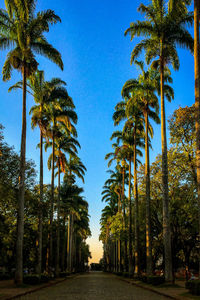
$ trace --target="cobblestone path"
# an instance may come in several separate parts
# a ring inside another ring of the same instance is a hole
[[[43,289],[42,290],[19,298],[17,299],[26,300],[52,300],[63,299],[70,300],[167,300],[168,298],[164,297],[143,289],[124,282],[112,275],[99,272],[92,272],[83,275],[79,275],[73,279],[69,279],[63,282],[51,287]]]

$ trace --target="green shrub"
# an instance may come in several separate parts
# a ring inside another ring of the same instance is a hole
[[[113,272],[113,274],[118,276],[122,276],[124,274],[121,272],[115,272],[117,271]]]
[[[12,278],[13,277],[9,274],[7,273],[2,274],[4,273],[0,273],[0,280],[8,280]]]
[[[27,274],[29,275],[25,275],[24,278],[23,282],[26,284],[35,285],[39,284],[40,282],[39,276],[35,274]]]
[[[147,283],[147,276],[146,275],[142,275],[138,277],[139,280],[145,283]]]
[[[187,282],[186,280],[185,287],[185,288],[190,290],[192,288],[192,284],[193,280],[188,280]]]
[[[148,276],[147,279],[147,283],[151,284],[155,286],[162,284],[165,282],[165,278],[162,276]]]
[[[122,276],[126,278],[130,278],[129,272],[124,272],[123,271]]]
[[[189,292],[194,295],[200,295],[200,280],[190,280],[186,283],[185,287],[186,285],[186,289],[189,289]]]
[[[59,276],[62,278],[64,278],[70,275],[70,272],[60,272]]]
[[[45,274],[41,274],[41,277],[40,282],[42,283],[46,283],[50,280],[49,276]]]

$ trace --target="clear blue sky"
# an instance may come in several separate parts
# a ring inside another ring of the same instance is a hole
[[[135,67],[130,65],[130,53],[138,39],[131,43],[129,37],[124,37],[124,32],[129,26],[130,22],[143,18],[136,10],[141,1],[135,0],[64,0],[50,1],[38,0],[37,10],[52,9],[62,18],[62,23],[51,27],[50,31],[47,35],[48,40],[61,52],[64,63],[64,72],[44,58],[38,57],[39,69],[44,70],[47,80],[53,77],[59,77],[66,81],[69,94],[73,98],[79,118],[77,127],[81,146],[80,156],[87,168],[84,188],[86,198],[89,203],[89,212],[91,216],[90,224],[93,236],[91,244],[98,240],[99,228],[99,222],[101,211],[105,204],[101,202],[101,191],[106,177],[107,164],[104,159],[106,153],[112,150],[109,139],[114,129],[112,117],[116,103],[121,100],[121,89],[126,80],[137,76],[137,71]],[[14,72],[12,80],[7,83],[1,82],[0,95],[1,106],[0,115],[0,121],[5,127],[5,137],[7,142],[19,151],[20,146],[22,97],[20,91],[16,93],[7,93],[8,88],[21,78],[20,73]],[[193,58],[190,53],[184,50],[180,50],[180,72],[173,73],[175,96],[174,103],[166,103],[166,109],[167,117],[179,106],[193,105],[194,101],[194,91]],[[30,119],[28,115],[27,134],[27,158],[32,158],[39,168],[39,150],[35,147],[39,140],[39,130],[32,131],[30,127]],[[160,137],[160,126],[155,127],[155,136],[153,142],[153,152],[151,152],[151,162],[161,150]],[[50,183],[50,174],[45,168],[45,183]],[[33,104],[33,99],[28,98],[27,113]],[[0,69],[5,58],[5,53],[1,53]],[[91,246],[94,257],[94,247]]]

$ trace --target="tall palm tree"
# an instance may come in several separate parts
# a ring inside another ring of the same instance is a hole
[[[101,229],[100,228],[101,233],[99,239],[103,241],[104,247],[104,255],[106,259],[107,265],[109,271],[116,270],[117,270],[116,260],[115,255],[115,244],[112,240],[110,233],[110,225],[111,223],[110,218],[117,214],[118,208],[118,197],[112,184],[111,186],[108,185],[104,185],[102,193],[102,201],[104,201],[108,204],[106,206],[102,211],[102,213],[100,221]]]
[[[63,213],[68,215],[68,234],[67,241],[67,268],[71,273],[73,265],[72,256],[73,250],[74,232],[74,228],[73,224],[75,220],[75,218],[80,219],[81,219],[81,209],[85,210],[85,207],[87,207],[87,205],[85,201],[81,195],[83,191],[83,188],[81,188],[74,184],[71,184],[67,179],[67,177],[64,177],[64,181],[62,186],[61,189],[61,209]],[[64,256],[65,258],[65,253]]]
[[[71,153],[68,160],[66,161],[65,170],[64,181],[67,186],[72,189],[75,183],[75,176],[76,176],[81,179],[84,184],[84,176],[87,169],[86,168],[78,156]],[[74,214],[72,210],[69,211],[68,220],[68,229],[67,250],[67,268],[70,273],[72,270],[72,260],[73,244],[72,246],[74,227]],[[74,205],[73,201],[75,201],[72,196],[70,200],[72,202],[72,206]]]
[[[145,170],[146,192],[146,257],[147,271],[147,275],[152,275],[152,246],[151,223],[151,217],[150,194],[150,173],[149,150],[149,132],[152,138],[152,130],[149,130],[149,117],[159,124],[160,122],[158,115],[159,108],[157,96],[155,95],[156,87],[157,80],[156,75],[160,75],[158,73],[150,68],[149,70],[145,72],[144,67],[144,62],[134,62],[139,66],[142,72],[137,80],[128,80],[123,87],[122,92],[122,96],[132,99],[132,101],[128,101],[127,106],[137,105],[139,110],[143,113],[144,117],[145,125]],[[134,97],[131,95],[134,94]]]
[[[195,100],[196,120],[195,124],[196,130],[196,158],[197,180],[197,186],[198,204],[198,208],[199,228],[199,242],[200,240],[200,116],[200,64],[200,58],[199,31],[200,5],[200,1],[198,0],[194,0],[194,54],[195,76]],[[200,249],[199,251],[199,279],[200,277]]]
[[[70,180],[71,182],[75,179],[72,178],[73,176],[74,175],[78,177],[84,184],[84,179],[85,173],[87,170],[84,164],[83,164],[78,156],[70,155],[66,163],[66,167],[65,174],[64,176]]]
[[[76,135],[76,130],[72,123],[77,124],[77,115],[74,109],[74,105],[73,100],[69,96],[66,89],[63,87],[54,87],[50,85],[50,89],[49,102],[46,107],[47,113],[49,117],[50,128],[48,132],[49,132],[49,136],[52,141],[51,143],[52,147],[52,155],[51,190],[51,199],[50,220],[50,224],[49,249],[48,247],[49,253],[47,254],[48,258],[47,266],[49,273],[52,267],[53,239],[53,215],[54,193],[54,187],[55,153],[55,142],[56,134],[60,135],[60,130],[63,131],[63,130],[68,134],[72,133]],[[52,99],[56,99],[53,102]]]
[[[138,164],[137,155],[142,155],[140,149],[139,151],[138,146],[143,147],[144,145],[142,141],[144,136],[142,132],[143,132],[143,126],[144,120],[142,114],[142,112],[138,109],[136,105],[127,105],[130,101],[133,102],[132,100],[135,99],[135,95],[133,93],[131,98],[125,97],[125,99],[117,104],[115,108],[115,112],[113,115],[114,125],[118,125],[121,121],[127,120],[124,126],[123,132],[128,133],[128,136],[132,136],[133,153],[134,173],[134,188],[135,210],[135,273],[138,274],[139,272],[139,234],[138,211],[138,199],[137,178],[137,166]],[[132,246],[132,210],[130,189],[129,187],[129,271],[130,277],[133,273],[133,267]]]
[[[19,184],[19,193],[18,216],[17,223],[16,266],[15,282],[20,285],[23,280],[23,244],[24,222],[24,198],[25,184],[24,186],[25,168],[26,140],[26,91],[27,79],[37,68],[38,64],[33,53],[44,55],[63,69],[63,64],[60,53],[48,43],[43,33],[49,31],[49,25],[57,23],[60,19],[51,9],[43,12],[39,12],[35,15],[36,2],[33,0],[28,1],[18,0],[17,1],[5,0],[6,10],[0,9],[0,21],[1,25],[0,34],[0,49],[11,49],[7,56],[6,60],[3,67],[3,80],[5,81],[11,79],[11,73],[13,68],[21,71],[23,79],[23,100],[21,144],[20,159]]]
[[[197,180],[197,187],[198,203],[198,207],[199,229],[199,241],[200,239],[200,117],[199,119],[200,113],[200,49],[199,42],[200,44],[199,35],[199,25],[200,11],[199,13],[200,7],[200,1],[198,0],[194,0],[194,51],[195,81],[195,101],[196,119],[195,123],[196,131],[196,158]],[[185,8],[185,5],[190,5],[192,1],[190,0],[177,0],[177,4],[181,9]],[[200,252],[199,254],[199,279],[200,277]],[[169,5],[171,8],[172,4],[172,0],[169,0]]]
[[[61,172],[65,173],[67,162],[67,161],[65,153],[69,154],[73,156],[76,156],[77,150],[77,146],[80,147],[80,145],[77,140],[71,137],[61,133],[61,135],[56,137],[55,142],[55,161],[58,171],[57,173],[58,177],[58,189],[57,210],[57,227],[56,248],[56,255],[55,274],[58,278],[60,269],[59,265],[60,257],[60,250],[59,252],[60,246],[60,182]],[[48,161],[48,165],[49,171],[52,167],[52,158],[53,154],[52,153],[49,157]],[[48,143],[48,146],[52,147],[51,143]]]
[[[75,217],[80,218],[79,206],[81,198],[81,193],[83,192],[83,188],[81,188],[76,185],[69,183],[69,181],[65,177],[63,185],[61,189],[61,193],[62,205],[67,211],[69,217],[68,220],[68,231],[67,252],[67,268],[69,272],[71,272],[73,267],[73,260],[72,256],[73,252],[74,229],[74,225]]]
[[[121,140],[123,143],[121,147],[120,148],[123,153],[124,157],[126,158],[128,163],[129,175],[128,184],[129,186],[128,191],[129,213],[129,235],[128,239],[129,243],[129,275],[132,276],[133,274],[133,268],[132,245],[132,239],[133,241],[132,234],[132,206],[131,191],[132,187],[131,180],[132,182],[131,165],[134,161],[135,177],[136,180],[136,176],[137,170],[136,172],[136,167],[139,162],[137,158],[137,156],[142,156],[142,152],[138,149],[138,145],[139,146],[143,148],[144,144],[143,140],[144,136],[143,132],[139,136],[139,120],[137,120],[137,128],[136,137],[135,139],[134,132],[134,123],[130,119],[128,120],[127,120],[125,124],[122,132],[118,131],[117,131],[113,133],[111,138],[116,137],[117,137],[118,141]],[[138,198],[136,193],[134,193],[135,195],[136,204],[138,207]],[[136,265],[138,265],[138,255],[136,255],[137,259],[136,260]],[[137,232],[137,240],[139,239],[138,236],[139,232]],[[143,124],[141,124],[141,129],[143,130]],[[136,184],[134,190],[135,192],[136,190]],[[115,118],[115,113],[113,117]],[[137,218],[139,216],[136,216],[136,220]],[[136,143],[136,146],[133,144]]]
[[[143,155],[139,148],[144,148],[144,130],[143,121],[136,112],[135,116],[134,116],[126,122],[123,129],[123,133],[128,136],[128,140],[133,152],[133,157],[132,157],[134,168],[134,185],[133,192],[134,190],[135,210],[135,269],[134,271],[136,275],[139,275],[140,269],[139,246],[139,208],[138,195],[137,172],[138,165],[140,162],[138,156],[142,157]],[[131,186],[129,182],[130,187],[129,188],[129,273],[131,277],[133,274],[133,267],[132,246],[132,214],[131,191]],[[130,181],[131,162],[130,160],[129,167],[129,179]]]
[[[32,95],[34,99],[36,104],[31,108],[30,113],[32,113],[32,128],[35,128],[37,125],[40,129],[40,189],[40,199],[38,215],[39,215],[38,230],[38,263],[36,267],[36,271],[40,277],[41,275],[42,251],[42,221],[43,189],[43,138],[49,134],[48,129],[49,119],[46,109],[50,101],[52,102],[58,97],[58,93],[51,94],[53,89],[61,87],[67,83],[58,78],[53,78],[49,81],[45,81],[44,76],[44,71],[37,71],[28,78],[27,83],[27,92]],[[9,92],[20,88],[21,90],[23,87],[23,82],[19,81],[14,85],[9,88]],[[63,97],[63,92],[62,89],[59,95]]]
[[[119,201],[118,206],[118,212],[124,211],[123,212],[123,224],[124,234],[126,230],[126,208],[125,187],[125,180],[127,164],[126,162],[127,156],[126,150],[124,149],[124,145],[120,146],[119,143],[122,138],[122,133],[117,131],[117,132],[112,133],[111,140],[116,137],[117,137],[117,143],[113,143],[112,146],[116,150],[112,153],[113,152],[109,153],[105,156],[105,160],[111,158],[108,163],[108,167],[110,167],[111,163],[115,160],[117,160],[118,168],[122,175],[122,181],[121,185]],[[127,254],[127,240],[125,236],[124,243],[124,269],[126,272],[128,267]],[[122,241],[118,240],[118,249],[119,261],[121,260],[120,254],[121,242]],[[119,272],[121,271],[121,262],[119,262]],[[121,166],[118,164],[121,163]]]
[[[124,178],[121,166],[118,163],[113,172],[113,170],[109,170],[107,171],[110,175],[109,179],[106,180],[105,185],[106,186],[112,186],[113,189],[115,193],[118,197],[118,213],[121,214],[122,210],[122,206],[123,186],[123,179],[127,182],[127,177]],[[115,258],[115,269],[117,272],[121,272],[121,262],[122,264],[121,255],[121,236],[120,236],[116,239],[116,243],[115,250],[116,251]]]
[[[172,265],[171,244],[171,240],[169,216],[169,206],[168,183],[167,143],[166,130],[165,108],[164,97],[164,72],[166,64],[171,64],[176,71],[179,67],[179,61],[176,46],[179,45],[188,48],[193,52],[193,39],[185,27],[187,25],[193,23],[193,16],[186,11],[181,13],[179,9],[176,14],[175,6],[167,10],[164,0],[154,0],[148,5],[141,4],[138,10],[145,15],[146,21],[138,21],[134,23],[131,23],[130,27],[125,31],[125,35],[130,34],[131,36],[131,40],[136,36],[144,36],[145,38],[136,45],[131,55],[131,64],[140,55],[143,50],[145,50],[145,52],[147,63],[154,60],[154,68],[158,67],[160,74],[160,84],[161,106],[161,130],[162,152],[162,172],[163,194],[163,232],[165,256],[165,277],[166,281],[172,281]],[[175,5],[176,1],[173,1],[172,5]]]

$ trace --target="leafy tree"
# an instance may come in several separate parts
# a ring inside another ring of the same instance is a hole
[[[63,64],[60,53],[48,43],[43,33],[49,31],[49,25],[57,23],[60,19],[51,9],[43,12],[39,12],[35,16],[35,10],[36,4],[34,0],[27,1],[17,0],[18,1],[5,0],[6,10],[0,9],[0,22],[1,26],[0,33],[0,45],[1,49],[12,49],[7,55],[7,57],[3,67],[3,80],[9,80],[11,77],[11,72],[13,68],[21,71],[23,79],[23,101],[22,124],[21,147],[21,155],[19,175],[19,193],[18,216],[18,223],[17,245],[16,250],[17,254],[16,267],[16,275],[15,279],[16,283],[21,284],[23,280],[23,245],[24,223],[24,193],[25,189],[24,185],[25,175],[26,134],[26,95],[27,79],[37,68],[38,64],[33,53],[44,55],[63,69]]]
[[[142,13],[145,15],[146,21],[138,21],[134,23],[131,23],[130,27],[126,30],[125,35],[130,34],[132,39],[136,36],[144,36],[145,38],[136,45],[131,55],[131,64],[141,53],[144,49],[147,63],[154,60],[153,66],[159,69],[160,73],[160,84],[161,106],[161,130],[162,152],[162,162],[163,194],[163,232],[165,255],[165,277],[166,281],[172,281],[172,270],[171,247],[170,233],[169,214],[168,178],[167,147],[165,114],[164,93],[164,70],[167,65],[171,64],[176,71],[179,67],[179,61],[176,46],[180,45],[189,49],[193,52],[193,40],[187,29],[186,30],[185,25],[192,24],[193,20],[192,14],[188,14],[186,9],[185,11],[176,10],[177,6],[175,3],[177,1],[171,1],[171,5],[170,10],[166,8],[165,1],[155,0],[148,5],[141,4],[138,9]]]

